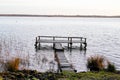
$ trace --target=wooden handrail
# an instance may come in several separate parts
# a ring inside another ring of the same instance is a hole
[[[72,44],[75,43],[80,43],[80,48],[82,48],[82,44],[85,45],[85,50],[87,46],[87,44],[86,39],[88,38],[78,37],[69,37],[55,36],[39,36],[37,37],[36,38],[35,47],[38,48],[42,47],[41,46],[41,43],[49,43],[53,43],[53,50],[55,46],[55,43],[67,43],[68,45],[68,50],[70,46],[71,49],[72,48]],[[46,41],[47,42],[45,42],[45,41]]]
[[[37,36],[39,37],[43,37],[54,38],[52,37],[59,38],[81,38],[85,39],[82,37],[69,37],[57,36]]]

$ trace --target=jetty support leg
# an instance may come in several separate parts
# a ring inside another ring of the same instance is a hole
[[[37,38],[36,36],[35,48],[37,49]]]
[[[87,45],[86,41],[86,37],[85,39],[84,46],[85,44],[84,49],[86,50]]]
[[[80,44],[80,50],[82,50],[82,38],[80,38],[81,43]]]
[[[70,44],[70,50],[72,50],[72,39],[71,37]]]
[[[39,37],[39,43],[38,41],[39,45],[38,43],[38,49],[40,50],[41,45],[40,42],[40,35]]]
[[[55,42],[55,37],[53,37],[53,49],[55,49],[55,45],[54,40]]]
[[[70,45],[69,40],[69,36],[68,39],[68,50],[69,48],[69,43]]]

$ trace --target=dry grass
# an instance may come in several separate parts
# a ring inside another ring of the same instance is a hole
[[[21,58],[14,58],[14,59],[7,61],[6,66],[5,66],[7,71],[15,71],[19,69],[20,59]]]
[[[88,58],[87,63],[87,68],[91,70],[89,71],[96,71],[103,70],[105,68],[104,61],[105,63],[105,58],[102,56],[96,55],[94,56],[90,56],[92,57]]]
[[[27,67],[27,63],[29,63],[29,58],[30,58],[28,54],[29,54],[29,51],[27,47],[27,44],[22,40],[18,37],[14,35],[10,35],[12,34],[8,35],[5,34],[1,35],[0,33],[1,38],[0,36],[0,72],[3,72],[9,70],[18,70],[18,68],[20,69],[24,69],[28,68],[29,64]]]

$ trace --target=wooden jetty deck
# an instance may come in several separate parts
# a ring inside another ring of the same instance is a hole
[[[72,49],[73,43],[79,43],[80,45],[80,49],[86,49],[87,45],[86,38],[80,37],[67,37],[53,36],[40,36],[36,37],[35,47],[36,49],[40,49],[41,47],[41,43],[52,43],[53,45],[53,49],[57,49],[56,48],[55,44],[58,43],[59,43],[59,45],[63,43],[67,43],[68,49]],[[83,46],[84,44],[84,48]],[[57,46],[57,48],[58,48],[58,47]],[[60,46],[60,48],[61,48],[61,47]]]
[[[73,66],[69,63],[64,54],[64,52],[55,52],[55,60],[57,61],[58,65],[58,72],[67,71],[72,71],[73,73],[74,69],[71,67]]]
[[[64,50],[62,44],[63,43],[67,43],[68,50],[69,48],[71,50],[73,46],[73,43],[78,43],[80,46],[80,50],[86,50],[87,45],[86,38],[80,37],[67,37],[53,36],[38,36],[37,38],[36,36],[35,46],[36,50],[39,49],[40,50],[42,45],[40,44],[45,43],[52,43],[53,44],[53,48],[55,52],[54,54],[55,56],[55,61],[57,61],[58,65],[58,72],[62,72],[63,70],[74,71],[74,69],[73,69],[71,64],[70,64],[66,58],[64,53],[63,50]],[[60,52],[61,51],[63,52]]]
[[[64,48],[63,48],[61,43],[55,43],[54,45],[54,49],[57,51],[64,51]]]

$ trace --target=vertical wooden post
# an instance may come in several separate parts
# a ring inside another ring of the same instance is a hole
[[[55,45],[54,40],[55,42],[55,37],[53,37],[53,49],[55,49]]]
[[[37,48],[37,38],[36,36],[36,41],[34,47],[35,45],[36,50]]]
[[[71,36],[70,45],[70,49],[72,49],[72,38]]]
[[[39,37],[38,41],[39,40],[38,48],[40,49],[41,46],[40,41],[40,36],[37,37]]]
[[[84,38],[85,40],[84,45],[85,45],[84,47],[85,51],[87,46],[86,39],[86,38]]]
[[[85,44],[86,42],[86,37],[85,39]]]
[[[82,36],[80,39],[81,42],[80,43],[80,50],[82,50]]]
[[[69,48],[69,43],[70,45],[69,40],[69,36],[68,39],[68,50]]]

